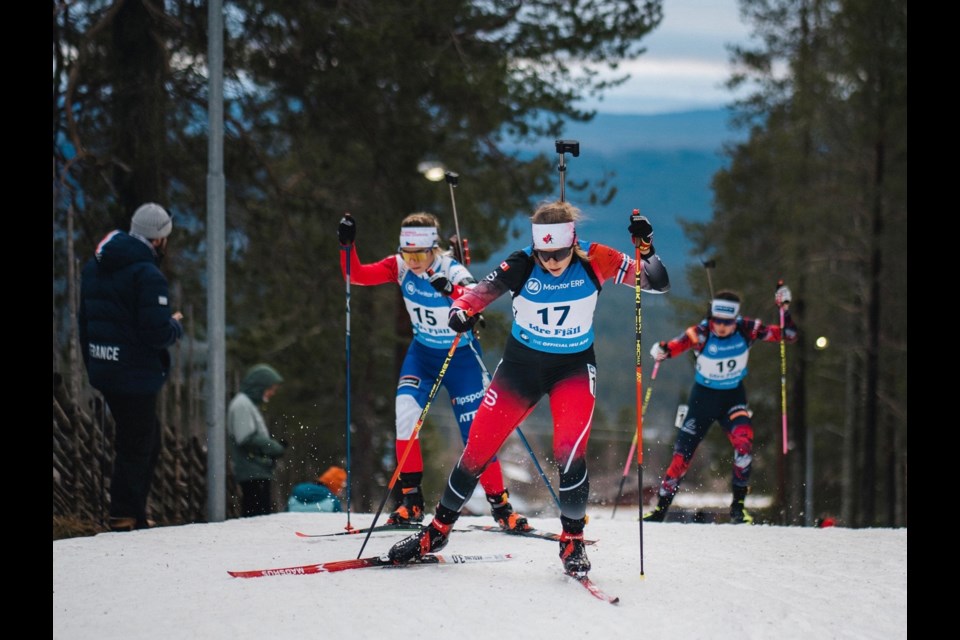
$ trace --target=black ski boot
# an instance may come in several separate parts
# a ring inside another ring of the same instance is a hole
[[[730,510],[730,524],[753,524],[754,521],[752,516],[745,508],[745,498],[748,492],[748,487],[743,487],[733,486],[733,498]]]
[[[459,517],[460,513],[444,507],[438,503],[436,510],[436,515],[424,529],[405,538],[394,544],[388,552],[389,559],[395,564],[400,564],[418,561],[426,554],[435,552],[445,547],[454,523]]]
[[[559,542],[560,550],[559,555],[563,563],[565,572],[576,576],[584,576],[591,569],[591,564],[587,555],[584,541],[583,530],[586,523],[586,518],[575,520],[561,516],[563,531]]]
[[[452,525],[445,525],[435,518],[425,528],[395,543],[388,552],[389,559],[396,564],[400,564],[419,561],[425,554],[437,551],[446,546]]]
[[[400,477],[401,489],[403,496],[401,504],[388,516],[386,523],[397,525],[416,525],[424,520],[424,501],[420,482],[422,478],[422,473],[401,473]]]
[[[647,522],[663,522],[665,519],[669,508],[672,502],[674,495],[665,496],[661,495],[659,497],[657,506],[650,512],[643,516],[643,520]]]
[[[514,531],[519,532],[528,531],[532,529],[527,520],[527,518],[514,512],[513,508],[509,501],[509,492],[505,489],[502,494],[487,494],[486,497],[491,506],[492,515],[503,530],[510,531]]]

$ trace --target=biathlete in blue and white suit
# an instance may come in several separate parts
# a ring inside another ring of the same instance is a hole
[[[553,423],[553,452],[559,472],[559,497],[562,527],[560,555],[567,573],[585,574],[590,568],[583,541],[589,486],[586,455],[595,403],[597,370],[594,349],[593,316],[602,284],[608,280],[634,288],[637,270],[634,258],[601,244],[577,240],[575,224],[581,213],[567,202],[553,202],[541,205],[531,217],[533,244],[511,254],[500,266],[452,303],[449,326],[457,332],[468,333],[482,310],[508,290],[513,297],[513,325],[503,355],[474,420],[468,442],[449,479],[431,524],[422,531],[395,544],[388,554],[395,563],[408,562],[444,547],[455,521],[478,481],[509,434],[529,415],[544,395],[549,396]],[[669,289],[668,273],[652,247],[652,227],[647,219],[635,213],[628,228],[642,257],[641,289],[659,294]]]
[[[371,264],[362,264],[355,250],[350,251],[350,282],[364,287],[390,283],[399,284],[412,325],[413,338],[402,364],[396,394],[396,455],[399,462],[412,439],[412,445],[398,477],[404,499],[386,520],[393,525],[421,522],[424,516],[424,501],[422,491],[423,461],[419,438],[412,438],[416,424],[457,334],[448,325],[448,315],[453,302],[477,283],[468,269],[439,248],[439,221],[433,214],[420,212],[408,215],[402,222],[398,252]],[[463,441],[467,441],[471,424],[490,378],[483,364],[479,342],[468,332],[462,336],[442,380],[442,385],[448,392]],[[500,463],[494,458],[480,478],[494,518],[502,528],[522,531],[530,528],[526,518],[514,512],[503,479]],[[346,249],[355,245],[356,220],[347,213],[338,226],[341,268],[346,279]]]
[[[653,346],[650,354],[659,362],[692,349],[696,356],[695,382],[688,401],[689,409],[676,438],[671,462],[661,481],[657,508],[644,516],[644,520],[656,522],[663,521],[685,475],[695,451],[714,422],[718,422],[733,447],[731,524],[752,523],[752,518],[745,506],[752,466],[753,429],[744,384],[748,369],[749,350],[757,342],[795,342],[799,336],[789,311],[791,295],[788,287],[780,286],[775,293],[776,304],[783,310],[783,333],[779,326],[767,326],[761,321],[740,315],[740,298],[735,292],[720,291],[711,302],[707,318],[670,341],[663,341]]]

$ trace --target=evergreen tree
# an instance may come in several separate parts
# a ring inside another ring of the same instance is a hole
[[[447,234],[454,232],[446,192],[425,181],[416,169],[422,160],[441,160],[463,176],[457,200],[461,229],[479,261],[504,242],[514,216],[528,214],[532,201],[553,192],[553,139],[562,135],[564,122],[589,120],[593,114],[579,109],[578,100],[617,85],[625,76],[599,73],[641,54],[640,40],[662,20],[661,0],[527,1],[416,0],[400,3],[239,0],[225,3],[226,31],[224,41],[228,398],[246,367],[261,360],[277,366],[287,381],[268,412],[272,433],[295,444],[277,478],[282,490],[345,458],[344,293],[334,229],[344,211],[353,212],[359,227],[357,250],[369,262],[395,250],[400,219],[414,210],[430,210],[441,216]],[[55,370],[70,370],[73,380],[81,377],[77,356],[66,349],[73,326],[73,262],[89,257],[97,241],[112,227],[126,228],[126,218],[140,201],[158,200],[174,214],[176,229],[168,266],[177,307],[185,310],[192,346],[179,356],[182,388],[189,406],[175,409],[174,419],[186,433],[204,434],[197,399],[202,397],[206,175],[206,4],[195,0],[90,1],[54,3],[54,296]],[[352,357],[354,438],[355,507],[375,505],[392,469],[393,397],[398,356],[409,332],[398,293],[385,287],[352,293]],[[510,150],[517,141],[543,141],[544,153],[530,158]]]
[[[906,2],[894,0],[881,2],[794,0],[742,0],[741,8],[763,43],[759,49],[734,48],[732,58],[740,72],[731,78],[730,87],[751,86],[754,91],[736,104],[739,122],[750,129],[749,141],[727,149],[731,165],[714,178],[715,215],[709,223],[686,225],[700,255],[713,251],[725,257],[717,271],[717,285],[739,287],[762,318],[774,313],[768,305],[776,278],[785,277],[795,293],[793,312],[804,338],[789,352],[790,473],[781,470],[778,482],[790,489],[779,504],[784,521],[810,523],[814,514],[804,513],[806,473],[814,461],[816,493],[827,510],[841,513],[845,524],[864,525],[905,523],[906,419],[906,245],[899,242],[906,235]],[[751,392],[757,422],[773,424],[778,402],[770,383],[766,396]],[[778,353],[751,359],[752,379],[777,380]],[[876,497],[886,497],[887,512],[879,519],[873,510]],[[813,344],[817,336],[828,336],[832,347],[821,352]],[[879,482],[876,460],[885,460],[886,482]],[[779,455],[780,447],[771,439],[763,455]],[[691,281],[702,290],[701,277]],[[829,495],[844,497],[831,503]]]

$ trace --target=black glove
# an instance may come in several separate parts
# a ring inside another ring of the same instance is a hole
[[[643,249],[649,246],[652,252],[652,241],[653,229],[651,224],[645,216],[640,215],[638,210],[635,209],[631,215],[628,230],[631,234],[634,245]]]
[[[441,273],[434,273],[429,278],[429,282],[436,291],[444,295],[450,296],[453,292],[453,284]]]
[[[469,316],[467,311],[452,306],[449,313],[448,324],[449,328],[459,333],[469,332],[477,322],[479,318],[479,314]]]
[[[337,233],[338,239],[341,246],[348,246],[353,244],[356,236],[356,224],[350,213],[345,213],[343,218],[339,222]]]

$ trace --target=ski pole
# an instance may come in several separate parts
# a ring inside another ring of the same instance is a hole
[[[620,497],[622,496],[624,484],[629,472],[631,463],[633,458],[637,443],[637,434],[635,430],[634,432],[628,454],[615,499],[614,506],[611,516],[611,520],[615,518],[616,512],[619,502]],[[640,498],[642,503],[642,486]]]
[[[460,340],[462,334],[458,332],[442,365],[437,377],[429,393],[428,397],[397,466],[388,484],[387,489],[383,497],[372,522],[369,527],[357,557],[359,559],[362,555],[366,545],[389,496],[399,477],[401,469],[411,450],[413,443],[417,438],[426,416]]]
[[[636,361],[636,391],[637,413],[637,441],[638,485],[641,497],[638,501],[639,529],[640,561],[640,576],[644,577],[643,528],[643,502],[642,498],[643,486],[642,478],[643,456],[643,437],[642,430],[643,424],[642,395],[642,344],[641,283],[641,265],[640,242],[638,238],[635,242],[635,335]],[[632,218],[639,215],[639,210],[634,208]]]
[[[526,448],[540,476],[543,480],[549,491],[558,509],[561,509],[560,502],[548,478],[544,472],[527,440],[518,426],[516,430],[517,434]]]
[[[444,175],[449,188],[455,226],[456,240],[456,244],[455,257],[465,266],[469,266],[469,255],[466,249],[466,241],[461,235],[458,220],[454,191],[455,188],[458,184],[459,174],[451,171],[446,171]]]
[[[346,460],[347,482],[346,504],[347,522],[345,529],[349,531],[353,529],[350,521],[351,509],[351,383],[351,352],[350,289],[352,248],[352,244],[347,246],[346,253],[346,274],[345,307],[346,318],[345,323],[346,367]]]
[[[555,140],[555,151],[559,155],[558,170],[560,174],[560,201],[565,202],[565,173],[566,169],[565,156],[567,152],[571,153],[573,157],[578,157],[580,151],[579,146],[579,142],[575,140]]]
[[[629,472],[630,464],[633,458],[638,436],[635,431],[633,437],[624,468],[619,487],[615,500],[611,519],[615,518],[616,511],[618,506],[619,500],[622,495],[624,484]],[[660,365],[660,361],[655,361],[653,370],[651,376],[651,383],[647,388],[642,406],[642,414],[645,415],[650,399],[652,390],[652,382],[656,380],[658,370]],[[642,504],[642,486],[640,499]]]
[[[713,259],[705,261],[701,260],[701,264],[703,265],[706,271],[711,299],[712,300],[714,296],[714,292],[710,270],[716,267],[716,259]]]
[[[780,345],[781,369],[781,395],[782,417],[782,452],[785,457],[788,452],[787,413],[786,374],[786,355],[784,335],[785,317],[784,306],[780,304],[779,309]],[[777,283],[777,290],[784,285],[784,279],[779,279]]]
[[[456,259],[465,266],[469,266],[470,262],[470,253],[467,239],[461,237],[458,219],[454,192],[454,188],[458,185],[459,179],[459,174],[451,171],[446,171],[444,175],[449,187],[453,214],[455,226],[455,235],[450,239],[455,260]],[[481,316],[478,322],[479,326],[486,328],[485,319]],[[479,330],[475,328],[474,334],[479,341]]]

